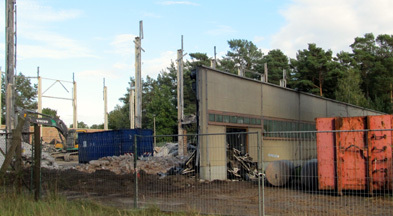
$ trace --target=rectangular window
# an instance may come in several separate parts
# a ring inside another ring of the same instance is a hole
[[[209,114],[209,121],[215,121],[215,115],[213,114]]]
[[[223,116],[221,115],[215,115],[215,121],[218,122],[223,122]]]
[[[231,116],[230,119],[230,123],[237,123],[237,117],[235,116]]]
[[[249,124],[250,123],[250,119],[246,117],[244,117],[244,124]]]
[[[223,118],[223,122],[228,123],[230,122],[230,117],[226,115],[224,115]]]
[[[237,117],[237,123],[239,124],[243,124],[244,122],[244,121],[243,117]]]

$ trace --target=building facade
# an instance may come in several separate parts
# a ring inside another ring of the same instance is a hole
[[[302,92],[268,83],[255,80],[220,71],[209,67],[199,67],[196,71],[196,88],[198,104],[198,120],[199,134],[221,134],[235,132],[256,132],[260,133],[274,131],[315,131],[315,118],[341,116],[339,117],[378,115],[382,113],[364,108]],[[236,140],[222,136],[203,136],[199,139],[200,161],[200,170],[201,178],[210,180],[227,178],[227,147],[232,147],[249,154],[255,161],[258,157],[257,142],[257,136],[247,136]],[[264,150],[262,154],[264,161],[287,160],[292,160],[297,150],[293,148],[288,148],[288,143],[278,137],[268,137],[264,136],[263,141]],[[316,158],[316,152],[311,151],[303,155],[304,160]]]

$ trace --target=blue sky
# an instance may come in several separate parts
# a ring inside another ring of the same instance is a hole
[[[156,77],[159,72],[167,67],[176,57],[176,52],[180,47],[181,35],[184,35],[184,49],[186,53],[201,52],[213,57],[214,46],[217,46],[217,58],[222,57],[228,50],[227,41],[233,39],[247,39],[257,45],[265,54],[272,49],[280,49],[288,56],[294,58],[298,50],[306,49],[308,43],[315,43],[320,47],[331,50],[335,53],[342,50],[350,51],[349,46],[357,36],[361,36],[369,32],[376,34],[393,34],[393,0],[330,0],[245,0],[241,1],[227,0],[188,0],[183,1],[147,0],[142,1],[124,0],[17,0],[18,16],[18,50],[17,71],[27,76],[36,76],[37,66],[40,66],[40,75],[45,78],[72,81],[73,72],[77,83],[78,101],[78,121],[83,121],[89,125],[103,123],[104,114],[103,99],[103,77],[108,88],[108,102],[109,112],[119,103],[118,98],[122,97],[126,90],[130,76],[134,77],[134,37],[139,34],[139,21],[143,19],[144,29],[144,37],[142,45],[146,52],[142,53],[142,75]],[[72,122],[72,106],[71,101],[43,98],[43,106],[55,109],[68,126]],[[64,83],[69,93],[59,84],[54,85],[44,95],[71,98],[72,85]],[[0,65],[4,71],[5,63],[4,37],[0,38]],[[0,34],[4,35],[4,3],[0,3]],[[44,80],[43,90],[47,89],[54,81]]]

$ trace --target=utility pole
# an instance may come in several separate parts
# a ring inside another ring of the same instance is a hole
[[[134,88],[132,82],[130,82],[130,92],[129,96],[130,108],[130,115],[129,113],[130,119],[130,129],[134,129],[135,127],[135,86]]]
[[[37,78],[38,82],[37,91],[38,96],[37,94],[38,107],[37,111],[38,113],[42,113],[42,80],[40,76],[39,66],[38,68],[37,66]]]
[[[107,130],[108,130],[108,119],[107,102],[107,88],[105,84],[105,77],[103,80],[103,92],[104,108],[104,129]]]
[[[38,113],[42,113],[42,77],[41,79],[40,74],[39,67],[37,67],[37,80],[38,84],[37,89],[37,100],[38,104],[37,107],[37,111]],[[39,133],[41,137],[43,133],[42,132],[42,127],[39,127]],[[40,116],[42,115],[38,115],[38,118],[42,117]]]
[[[75,80],[74,73],[73,74],[73,128],[76,129],[78,128],[77,117],[77,85]]]
[[[216,54],[216,46],[214,46],[214,59],[211,60],[211,67],[215,69],[217,65]]]
[[[15,110],[15,80],[16,58],[16,8],[15,6],[16,0],[6,0],[6,46],[5,50],[6,58],[6,78],[5,82],[6,92],[6,124],[7,132],[11,133],[13,129],[15,129],[17,124]]]
[[[177,96],[178,116],[178,135],[179,135],[178,140],[178,144],[179,156],[183,156],[187,154],[187,145],[184,141],[183,136],[184,135],[182,123],[184,119],[184,102],[183,81],[183,36],[181,36],[181,47],[182,48],[177,51],[177,62],[178,66],[177,77]]]
[[[139,27],[140,27],[139,37],[136,37],[134,41],[135,45],[135,84],[136,82],[135,88],[135,92],[136,96],[135,101],[135,128],[142,128],[142,90],[141,69],[141,53],[142,49],[144,51],[142,48],[141,41],[143,38],[143,23],[141,20],[140,23]]]
[[[268,68],[267,63],[264,63],[264,73],[262,77],[261,75],[261,80],[262,82],[266,82],[267,84],[268,80]]]

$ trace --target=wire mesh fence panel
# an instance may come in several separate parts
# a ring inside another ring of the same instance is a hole
[[[189,211],[207,214],[238,215],[258,215],[258,204],[257,157],[253,158],[248,154],[236,148],[243,146],[245,150],[250,151],[257,150],[257,133],[223,133],[221,134],[174,136],[155,136],[157,146],[155,156],[138,160],[141,168],[141,175],[138,181],[139,195],[139,206],[156,206],[165,211]],[[184,139],[188,145],[188,155],[179,157],[176,144],[178,139]],[[157,161],[146,166],[141,164],[153,160]],[[252,155],[257,155],[255,151]]]
[[[392,130],[342,130],[337,131],[274,132],[264,134],[262,143],[264,168],[266,177],[265,198],[265,210],[268,215],[298,214],[305,215],[389,215],[393,214],[392,190],[393,173],[392,166]]]

